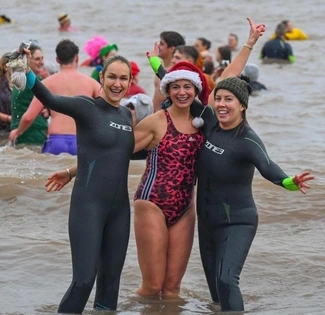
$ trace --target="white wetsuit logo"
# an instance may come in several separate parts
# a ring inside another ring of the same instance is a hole
[[[125,131],[127,131],[132,132],[132,128],[130,126],[126,125],[122,125],[115,123],[111,121],[110,122],[110,127],[111,127]]]
[[[205,142],[205,147],[213,152],[221,155],[222,153],[223,155],[224,149],[222,149],[214,145],[208,141]]]

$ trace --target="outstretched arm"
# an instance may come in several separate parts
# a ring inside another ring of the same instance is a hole
[[[48,192],[53,191],[59,191],[68,183],[72,180],[72,178],[76,176],[77,169],[77,165],[76,165],[66,169],[58,171],[50,175],[45,185],[45,188],[46,186]]]
[[[305,171],[292,177],[286,178],[282,183],[285,188],[289,190],[299,190],[304,194],[306,194],[306,189],[310,189],[310,185],[307,182],[314,179],[316,177],[312,175],[311,176],[309,171]]]
[[[238,54],[233,60],[225,69],[222,74],[220,80],[230,77],[242,75],[241,74],[250,56],[252,50],[259,37],[263,35],[265,31],[265,24],[259,24],[255,25],[251,18],[247,18],[250,26],[250,30],[248,39]],[[214,90],[210,94],[208,104],[213,106],[214,102]]]

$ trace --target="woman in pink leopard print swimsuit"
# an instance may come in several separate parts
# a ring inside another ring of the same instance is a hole
[[[175,297],[179,295],[181,281],[187,266],[193,242],[195,219],[195,207],[193,197],[197,156],[199,150],[204,141],[202,133],[192,125],[193,118],[190,113],[190,106],[197,95],[201,96],[206,93],[206,81],[201,71],[195,66],[187,62],[180,62],[173,66],[161,81],[161,90],[169,99],[172,105],[168,109],[159,111],[152,115],[148,116],[139,123],[135,129],[135,151],[145,148],[149,151],[145,171],[135,194],[134,213],[135,234],[138,253],[138,259],[142,275],[142,284],[135,293],[146,296],[160,295],[168,297]]]

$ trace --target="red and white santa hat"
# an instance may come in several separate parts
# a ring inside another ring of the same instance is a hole
[[[169,84],[178,80],[188,80],[197,88],[199,92],[198,97],[205,106],[207,104],[210,91],[205,77],[202,71],[197,67],[193,64],[189,62],[181,61],[172,66],[168,72],[161,81],[160,85],[160,89],[162,93],[166,96],[168,96],[167,87]]]

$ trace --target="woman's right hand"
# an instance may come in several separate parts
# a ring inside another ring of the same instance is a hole
[[[45,185],[46,189],[47,187],[47,192],[54,191],[60,191],[65,185],[71,181],[71,178],[67,170],[60,170],[50,175]]]

